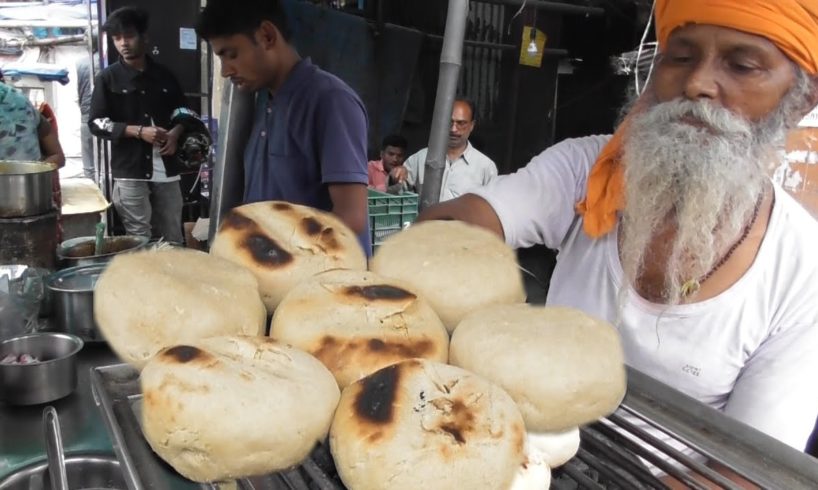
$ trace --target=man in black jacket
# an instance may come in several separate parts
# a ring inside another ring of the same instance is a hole
[[[89,128],[94,135],[111,141],[111,164],[114,181],[113,202],[128,234],[154,238],[161,237],[170,242],[179,243],[183,241],[181,219],[183,200],[179,180],[180,164],[175,156],[179,137],[183,130],[180,125],[169,127],[174,109],[187,106],[180,84],[169,70],[155,62],[146,54],[148,17],[145,11],[136,7],[123,7],[110,14],[103,29],[113,40],[120,57],[119,61],[102,70],[96,78],[91,102]]]

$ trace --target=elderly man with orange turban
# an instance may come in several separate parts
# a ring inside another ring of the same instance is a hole
[[[804,448],[818,416],[818,264],[818,225],[791,197],[768,178],[786,134],[818,101],[818,0],[656,0],[658,56],[652,80],[613,136],[595,136],[563,141],[538,155],[524,168],[462,198],[427,209],[420,219],[454,218],[485,226],[517,248],[541,243],[559,252],[547,304],[572,306],[613,322],[621,334],[628,364],[798,449]]]

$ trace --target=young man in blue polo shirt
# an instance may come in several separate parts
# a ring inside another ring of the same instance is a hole
[[[358,234],[362,247],[369,253],[370,243],[367,207],[367,114],[363,104],[355,92],[340,79],[318,68],[308,59],[302,59],[290,43],[286,17],[279,0],[245,0],[238,7],[234,0],[209,0],[197,21],[197,33],[209,42],[222,64],[221,75],[228,78],[240,89],[257,93],[253,128],[244,155],[245,175],[244,202],[283,200],[332,212]]]

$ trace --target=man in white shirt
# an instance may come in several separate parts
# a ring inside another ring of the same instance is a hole
[[[441,202],[459,197],[469,191],[487,184],[498,174],[497,167],[492,160],[471,145],[469,138],[475,126],[475,105],[468,99],[460,97],[454,101],[446,159],[439,200]],[[418,190],[423,183],[428,148],[424,148],[408,158],[404,165],[408,174],[406,180],[409,186]]]
[[[818,416],[818,264],[818,224],[788,194],[770,182],[768,170],[785,135],[818,101],[818,6],[814,0],[757,0],[735,4],[702,0],[657,0],[656,13],[660,53],[652,80],[615,135],[568,140],[547,149],[514,175],[499,177],[486,187],[425,211],[419,219],[458,218],[493,230],[515,248],[543,244],[559,251],[547,304],[572,306],[612,322],[620,332],[628,364],[802,451]]]

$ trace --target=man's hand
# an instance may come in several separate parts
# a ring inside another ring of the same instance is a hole
[[[152,145],[159,146],[163,144],[167,139],[168,132],[163,128],[155,126],[144,126],[137,134],[138,137],[144,141]]]
[[[397,183],[401,183],[406,182],[408,176],[408,172],[407,168],[402,165],[395,167],[391,170],[389,175],[393,182]]]
[[[181,126],[178,126],[166,133],[166,138],[163,144],[160,141],[160,154],[164,156],[171,156],[175,154],[177,150],[178,144],[178,140],[182,130]]]

